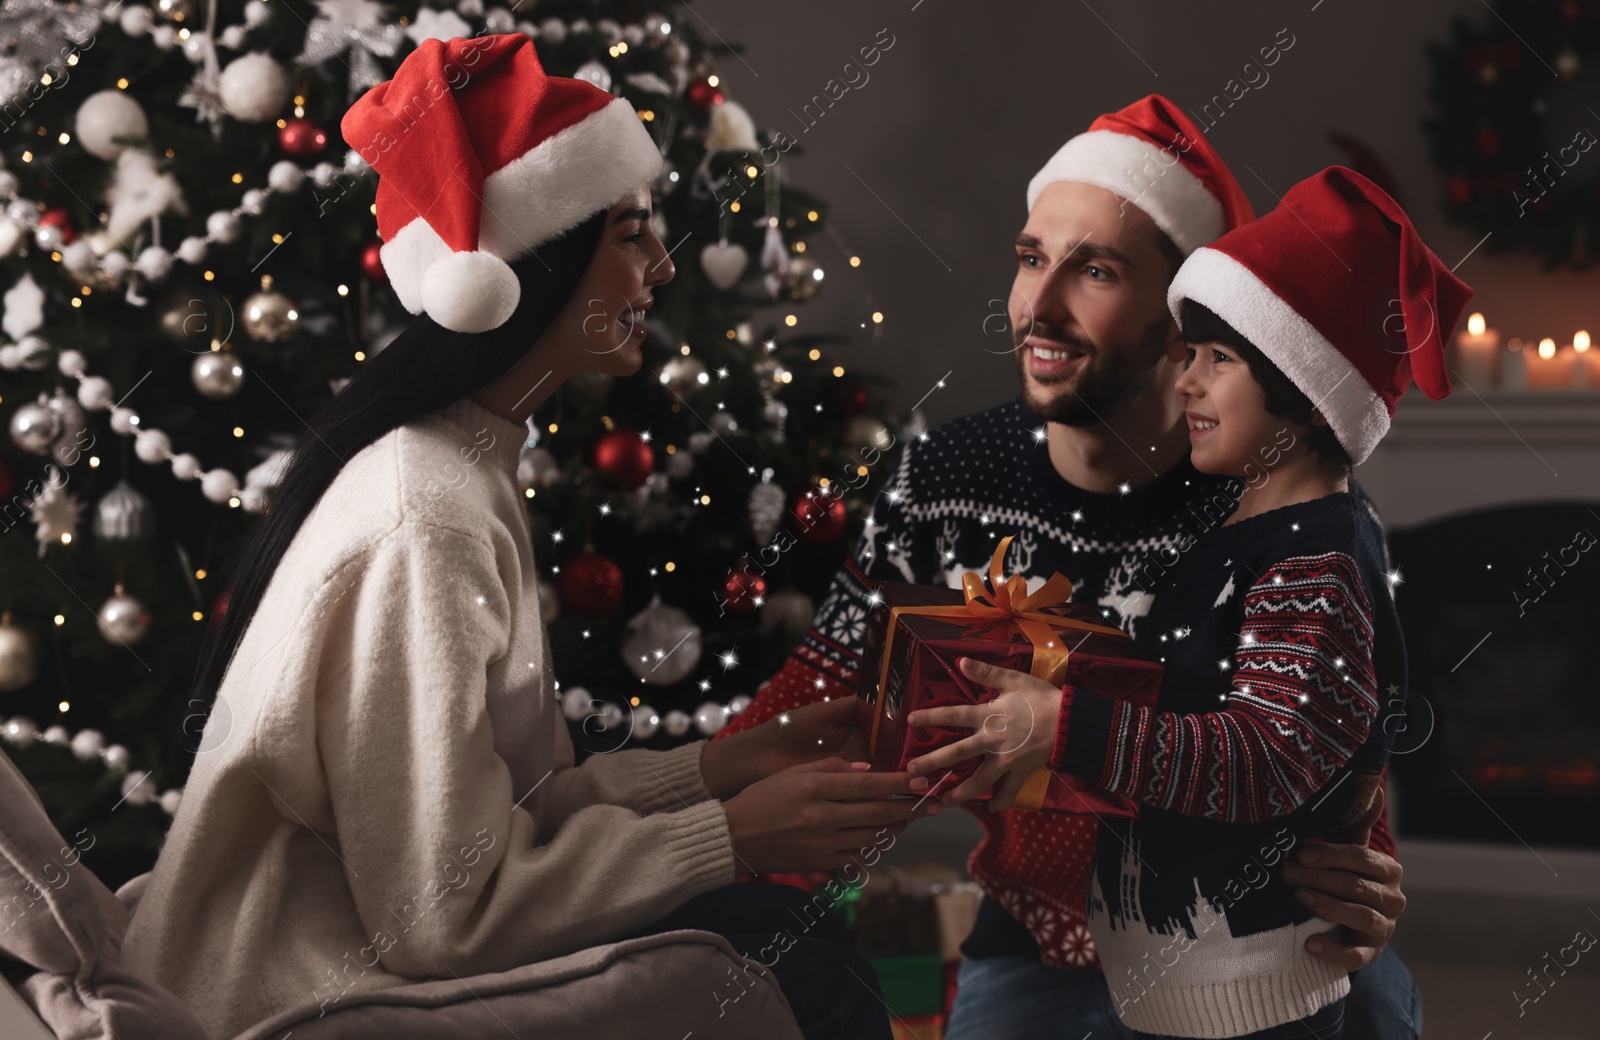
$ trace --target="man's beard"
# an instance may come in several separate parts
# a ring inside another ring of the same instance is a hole
[[[1042,420],[1072,426],[1090,426],[1108,421],[1114,414],[1149,389],[1155,378],[1158,363],[1164,355],[1170,321],[1164,316],[1147,328],[1133,344],[1102,350],[1080,336],[1073,335],[1064,328],[1035,321],[1025,330],[1019,326],[1014,332],[1015,355],[1023,385],[1023,401],[1029,412]],[[1087,353],[1087,360],[1074,385],[1072,380],[1063,380],[1054,385],[1066,386],[1068,391],[1047,397],[1038,394],[1033,384],[1052,385],[1028,373],[1026,339],[1031,337]]]

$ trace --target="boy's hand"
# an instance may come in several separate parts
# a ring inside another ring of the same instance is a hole
[[[1383,810],[1384,798],[1382,787],[1365,817],[1338,837],[1352,844],[1327,842],[1303,846],[1294,861],[1283,866],[1283,878],[1296,887],[1295,896],[1319,917],[1344,926],[1346,943],[1335,942],[1327,935],[1309,938],[1304,945],[1313,958],[1353,972],[1375,961],[1392,936],[1398,918],[1407,904],[1400,886],[1403,870],[1396,859],[1368,847],[1371,828]]]
[[[988,757],[970,777],[941,797],[945,805],[959,805],[1001,782],[988,806],[991,811],[1008,810],[1031,773],[1047,766],[1053,749],[1063,690],[1035,676],[964,657],[957,664],[964,676],[1001,692],[987,703],[919,709],[906,717],[908,725],[956,727],[974,730],[973,735],[923,755],[907,764],[908,773],[919,777],[981,755]]]

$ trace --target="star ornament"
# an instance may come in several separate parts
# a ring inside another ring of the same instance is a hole
[[[77,527],[83,504],[79,499],[65,491],[66,476],[54,467],[50,467],[43,492],[34,499],[31,506],[31,515],[36,527],[36,538],[38,542],[38,556],[42,558],[49,543],[70,542],[76,535]]]
[[[318,65],[335,56],[350,70],[347,89],[352,102],[361,91],[383,80],[385,76],[375,57],[394,57],[405,35],[400,26],[391,21],[387,7],[373,0],[316,0],[318,14],[309,24],[302,53],[293,60],[299,65]]]

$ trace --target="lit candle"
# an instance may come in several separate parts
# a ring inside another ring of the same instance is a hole
[[[1456,338],[1456,363],[1457,373],[1468,386],[1480,389],[1499,385],[1500,336],[1497,330],[1486,327],[1484,316],[1480,313],[1473,313],[1468,320],[1466,330]]]
[[[1546,338],[1540,341],[1536,354],[1523,350],[1527,357],[1527,386],[1531,389],[1545,390],[1570,388],[1576,351],[1558,350],[1554,339]]]

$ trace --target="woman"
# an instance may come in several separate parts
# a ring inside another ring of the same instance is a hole
[[[736,872],[832,868],[933,807],[876,797],[910,791],[905,775],[870,775],[837,757],[860,750],[853,703],[826,704],[742,740],[595,756],[576,769],[550,670],[527,518],[515,475],[527,418],[566,378],[583,371],[630,375],[642,365],[640,317],[674,269],[651,225],[648,183],[661,157],[630,107],[583,82],[545,77],[525,35],[426,42],[346,115],[341,129],[380,174],[376,207],[386,273],[414,320],[305,431],[237,573],[225,620],[203,656],[199,688],[218,692],[183,800],[124,944],[129,961],[181,996],[214,1035],[227,1036],[283,1010],[422,979],[500,971],[665,925],[759,932],[779,886],[729,886]],[[774,970],[808,1036],[888,1036],[877,994],[845,978],[853,953],[812,937],[821,949],[787,956]]]

